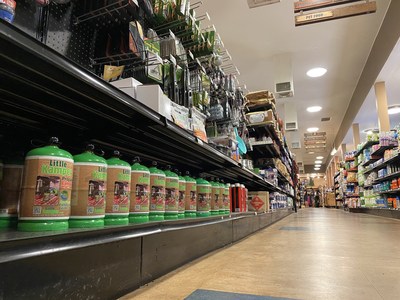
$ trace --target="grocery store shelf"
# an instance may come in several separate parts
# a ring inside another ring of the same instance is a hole
[[[387,150],[392,149],[398,146],[391,145],[389,146],[380,146],[378,149],[371,153],[371,156],[379,156],[381,157],[384,153]]]
[[[345,161],[347,162],[351,162],[355,160],[355,158],[353,157],[349,158],[346,158]]]
[[[400,188],[391,190],[384,191],[380,191],[377,193],[382,194],[399,194],[400,192]]]
[[[382,217],[392,218],[396,219],[400,219],[400,211],[398,210],[386,208],[349,208],[349,212],[354,213],[362,213],[369,214]]]
[[[358,172],[358,168],[356,167],[352,168],[349,169],[345,171],[349,172]]]
[[[238,163],[200,140],[190,133],[119,90],[48,47],[37,41],[20,30],[0,19],[0,57],[2,61],[0,68],[0,80],[8,83],[0,88],[0,96],[2,100],[2,110],[0,114],[0,131],[6,143],[8,142],[18,149],[29,149],[25,139],[15,139],[15,136],[30,137],[44,140],[51,136],[58,136],[63,143],[63,148],[73,153],[80,152],[87,142],[94,143],[109,152],[118,148],[125,158],[139,155],[148,163],[155,159],[162,165],[172,164],[182,171],[189,170],[194,174],[203,173],[223,178],[228,182],[241,182],[253,190],[274,190],[273,186],[260,177],[245,169]],[[6,151],[8,147],[1,147],[0,151]]]
[[[340,174],[340,172],[337,172],[334,176],[334,178],[337,178]]]
[[[388,180],[389,180],[396,177],[400,177],[400,171],[392,173],[380,178],[378,178],[374,180],[374,184]]]
[[[364,167],[366,167],[380,159],[382,157],[372,156],[371,154],[371,158],[365,162],[364,161],[361,165]]]
[[[365,149],[374,145],[379,144],[379,141],[368,141],[363,144],[362,148],[357,151],[354,156],[356,157],[360,155],[363,151]]]
[[[356,198],[361,196],[358,194],[346,194],[346,198]]]
[[[377,171],[385,167],[390,164],[395,163],[400,161],[400,155],[395,155],[395,156],[388,159],[382,162],[382,163],[375,166],[369,169],[364,171],[364,174],[366,174],[370,173],[374,171]]]

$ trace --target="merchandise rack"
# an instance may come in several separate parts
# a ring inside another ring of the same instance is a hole
[[[367,149],[367,148],[380,143],[378,142],[380,141],[368,141],[366,142],[365,142],[361,148],[362,149],[360,149],[353,155],[356,157],[360,155],[363,151],[363,150]]]

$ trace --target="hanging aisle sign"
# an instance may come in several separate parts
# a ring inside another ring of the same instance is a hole
[[[347,3],[364,1],[366,0],[303,0],[301,1],[296,1],[294,4],[294,12],[297,13],[297,12],[309,10],[323,8],[336,5],[347,4]]]
[[[328,11],[320,11],[306,14],[302,14],[295,16],[295,25],[298,26],[320,22],[348,17],[376,12],[377,7],[375,1],[373,1],[364,3],[346,6],[341,7],[332,9]]]

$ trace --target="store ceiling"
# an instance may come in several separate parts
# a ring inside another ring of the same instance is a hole
[[[265,89],[273,91],[276,74],[274,74],[274,61],[278,55],[283,55],[291,61],[294,84],[294,97],[285,99],[277,99],[277,109],[280,116],[284,119],[284,104],[288,103],[296,106],[299,129],[295,132],[287,132],[289,142],[301,139],[301,150],[292,150],[296,155],[298,161],[302,161],[305,166],[314,164],[316,156],[324,156],[323,166],[331,160],[330,153],[341,126],[371,49],[389,6],[391,0],[377,0],[377,13],[298,27],[294,26],[293,0],[282,0],[278,3],[252,9],[248,8],[246,0],[203,0],[203,4],[197,11],[198,16],[209,13],[211,21],[203,20],[203,27],[214,24],[240,73],[239,80],[241,84],[246,84],[248,90],[252,91]],[[327,133],[326,150],[322,153],[308,154],[305,150],[303,137],[308,127],[316,127]],[[309,78],[305,72],[314,67],[325,67],[328,71],[325,76],[318,78]],[[306,108],[314,105],[323,106],[319,113],[307,113]],[[358,120],[362,129],[371,118],[360,117]],[[375,107],[366,109],[376,118]],[[320,122],[323,117],[331,117],[330,121]]]

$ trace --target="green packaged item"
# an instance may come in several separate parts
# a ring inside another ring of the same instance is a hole
[[[157,163],[153,161],[153,167],[149,168],[150,174],[150,202],[149,217],[150,221],[163,221],[165,213],[165,195],[166,177],[165,173],[157,168]]]
[[[18,222],[18,230],[25,231],[43,231],[64,230],[68,229],[68,220],[70,216],[71,202],[71,192],[73,177],[74,160],[71,154],[57,146],[59,143],[57,138],[54,137],[50,139],[49,145],[31,150],[26,155],[25,162]]]
[[[168,166],[164,172],[166,177],[165,190],[165,220],[173,220],[178,219],[178,213],[179,191],[179,178],[177,174],[171,171],[171,166]]]
[[[178,218],[185,218],[185,207],[186,189],[186,181],[184,177],[182,177],[178,170],[175,170],[175,173],[178,174],[179,178],[179,190],[178,209]]]
[[[131,180],[131,166],[126,162],[119,158],[120,154],[119,151],[114,151],[113,157],[107,160],[107,182],[106,203],[105,220],[104,218],[105,225],[127,225],[129,222],[130,194]]]
[[[72,228],[90,228],[103,227],[104,225],[105,210],[107,183],[107,163],[105,159],[95,154],[94,153],[94,145],[88,145],[86,151],[80,154],[74,156],[74,178],[72,187],[71,210],[71,216],[69,222],[69,226]]]
[[[186,171],[186,176],[184,177],[186,182],[185,208],[185,218],[196,218],[197,214],[196,215],[197,197],[197,186],[196,181],[194,178],[190,177],[190,173]]]
[[[149,221],[149,199],[150,177],[150,170],[146,167],[140,164],[140,158],[136,157],[133,164],[131,168],[131,198],[129,214],[129,223],[144,223]]]
[[[202,178],[198,178],[197,180],[196,178],[197,192],[197,198],[196,213],[197,217],[207,217],[211,215],[210,211],[211,193],[211,184],[206,180]]]
[[[219,202],[220,188],[220,184],[212,178],[211,178],[210,182],[211,186],[211,192],[210,207],[210,211],[211,215],[219,215]]]

